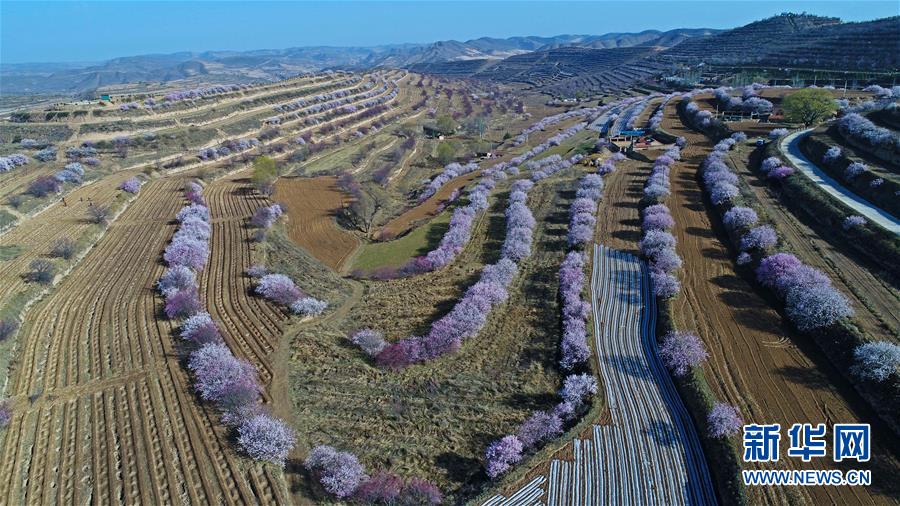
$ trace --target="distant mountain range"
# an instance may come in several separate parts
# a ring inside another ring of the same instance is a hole
[[[480,38],[463,42],[451,40],[425,44],[406,44],[370,47],[308,47],[273,50],[186,52],[116,58],[102,63],[78,64],[1,64],[2,94],[83,93],[105,87],[144,82],[164,83],[181,80],[211,82],[242,82],[275,80],[306,72],[332,68],[361,69],[377,67],[409,67],[417,64],[488,59],[499,60],[515,55],[564,47],[613,48],[657,45],[669,47],[691,37],[715,35],[719,30],[703,29],[680,29],[664,32],[650,30],[637,33],[617,33],[601,35],[562,35],[551,37]]]
[[[900,16],[861,23],[842,23],[839,19],[800,14],[783,14],[730,30],[686,29],[595,35],[563,35],[548,37],[479,38],[462,42],[453,40],[422,44],[404,44],[369,47],[308,47],[270,50],[187,52],[117,58],[102,63],[68,64],[0,64],[0,94],[91,94],[100,89],[126,89],[144,83],[187,87],[201,83],[272,81],[305,72],[332,68],[357,69],[396,67],[437,74],[527,83],[550,92],[568,93],[579,86],[600,87],[625,86],[677,64],[757,64],[812,67],[824,69],[893,71],[900,69]]]
[[[737,28],[708,35],[684,36],[670,47],[656,41],[605,49],[593,49],[575,44],[555,49],[545,49],[500,60],[439,61],[418,63],[408,66],[413,71],[448,76],[522,83],[552,95],[571,97],[580,91],[587,94],[594,94],[618,89],[668,73],[677,66],[688,64],[747,65],[866,71],[897,72],[900,67],[900,16],[859,23],[842,23],[839,19],[801,14],[782,14]]]

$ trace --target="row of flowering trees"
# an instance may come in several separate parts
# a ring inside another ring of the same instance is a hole
[[[552,155],[537,161],[530,160],[550,148],[553,142],[560,142],[583,129],[588,124],[584,123],[571,128],[551,139],[508,161],[498,163],[485,170],[480,181],[469,193],[469,204],[456,210],[451,217],[450,226],[436,249],[423,256],[414,258],[399,270],[401,275],[410,275],[439,269],[450,263],[468,242],[477,213],[487,208],[489,197],[498,180],[518,174],[520,165],[533,171],[531,180],[538,181],[568,167],[582,159],[582,155],[576,155],[565,161],[558,155]],[[431,195],[439,188],[453,177],[477,170],[477,165],[473,162],[457,167],[453,164],[448,165],[432,182],[439,181],[433,189],[431,181],[425,192]]]
[[[858,113],[849,113],[840,118],[837,122],[837,126],[840,133],[845,137],[855,142],[874,149],[883,149],[896,155],[900,153],[900,135],[888,129],[876,125],[871,121]]]
[[[680,292],[680,283],[676,275],[683,262],[677,253],[675,237],[671,233],[675,223],[666,201],[671,192],[669,174],[673,164],[681,159],[680,149],[686,144],[685,139],[679,138],[677,144],[656,159],[650,176],[645,185],[642,203],[642,239],[640,243],[641,254],[647,258],[650,268],[650,279],[653,292],[660,302],[661,311],[665,311],[671,299]],[[670,327],[659,344],[658,351],[661,360],[676,378],[687,378],[708,356],[701,339],[696,334],[677,330],[668,318]],[[713,403],[706,411],[707,435],[713,439],[726,438],[738,432],[743,423],[736,407],[722,403]]]
[[[825,274],[808,266],[796,265],[796,257],[783,253],[770,254],[778,241],[777,232],[769,225],[757,225],[757,217],[752,209],[739,206],[740,196],[736,187],[737,177],[724,161],[728,151],[736,142],[730,138],[718,142],[703,164],[703,180],[712,201],[723,214],[723,221],[731,234],[739,239],[741,253],[738,259],[739,264],[749,264],[758,262],[757,279],[763,286],[773,289],[785,303],[787,315],[799,330],[806,332],[829,326],[853,314],[852,308],[845,296],[833,287]]]
[[[816,336],[825,334],[842,336],[829,339],[829,346],[841,341],[849,347],[845,350],[831,350],[838,355],[852,360],[848,371],[859,380],[887,391],[889,405],[896,397],[896,390],[889,385],[900,369],[900,348],[896,344],[884,341],[867,341],[854,330],[853,326],[844,324],[854,314],[850,302],[832,283],[825,273],[806,264],[790,253],[775,250],[778,240],[777,234],[771,226],[758,224],[758,214],[751,208],[740,205],[740,196],[734,196],[718,204],[717,209],[723,213],[723,222],[729,234],[741,249],[737,263],[752,269],[756,280],[760,285],[771,290],[783,302],[787,316],[799,331]],[[726,139],[718,143],[704,164],[706,170],[716,162],[724,159],[724,155],[733,144]],[[763,160],[770,174],[781,161],[770,159]],[[850,216],[846,221],[853,227],[865,222],[860,217]]]
[[[496,478],[510,469],[529,452],[535,450],[545,443],[561,435],[566,424],[574,420],[590,398],[598,390],[596,380],[590,372],[582,372],[589,357],[586,326],[591,304],[581,298],[585,282],[585,255],[580,249],[592,239],[598,200],[602,197],[603,179],[599,174],[588,174],[580,179],[575,199],[570,207],[569,245],[574,249],[567,254],[560,265],[559,274],[562,328],[560,368],[571,372],[564,380],[559,402],[549,411],[535,411],[511,434],[506,435],[492,442],[485,451],[485,468],[489,478]]]
[[[609,109],[610,106],[597,106],[599,107],[576,109],[554,115],[545,117],[526,128],[522,130],[520,134],[515,137],[512,144],[517,146],[526,142],[530,134],[538,131],[542,131],[551,126],[572,118],[588,118],[592,120],[604,111]]]
[[[680,147],[676,145],[669,149],[655,160],[653,168],[643,190],[643,200],[646,205],[642,211],[642,238],[640,244],[641,253],[647,258],[650,266],[650,276],[654,293],[657,297],[671,298],[680,292],[680,284],[674,273],[682,266],[682,261],[675,249],[676,240],[670,231],[675,225],[669,209],[664,202],[671,192],[669,174],[672,164],[681,158]]]
[[[324,491],[340,499],[357,501],[366,504],[431,506],[440,504],[443,499],[441,492],[436,486],[426,480],[415,478],[406,480],[393,473],[381,471],[369,476],[365,468],[356,456],[349,452],[339,450],[327,444],[312,448],[303,464]]]
[[[247,273],[256,280],[255,293],[275,303],[285,306],[295,314],[306,316],[318,316],[328,307],[328,303],[305,294],[294,282],[289,276],[278,273],[271,273],[261,266],[253,266]],[[269,206],[263,206],[257,209],[249,220],[249,226],[254,227],[263,232],[271,228],[279,217],[283,215],[283,209],[281,205],[276,203]]]
[[[463,296],[454,306],[448,314],[436,321],[426,335],[409,337],[384,346],[374,358],[381,366],[398,369],[420,362],[432,360],[442,355],[457,351],[464,340],[477,334],[485,324],[492,309],[506,300],[508,296],[507,288],[518,273],[517,262],[531,254],[531,236],[535,221],[523,198],[533,185],[530,181],[521,180],[513,183],[511,197],[506,211],[507,231],[499,262],[483,267],[479,280],[467,289]],[[481,206],[487,207],[486,200]]]
[[[455,162],[450,163],[444,166],[442,172],[433,178],[428,180],[425,187],[417,199],[419,203],[423,202],[432,196],[445,184],[456,177],[470,173],[478,169],[479,167],[478,163],[473,161],[463,164]]]
[[[388,86],[384,81],[379,87],[374,88],[374,82],[368,82],[357,88],[351,89],[342,89],[308,98],[301,98],[283,106],[283,113],[268,119],[268,122],[278,124],[284,121],[290,121],[297,120],[305,116],[336,110],[347,113],[356,111],[355,102],[360,102],[364,108],[381,102],[376,97],[388,90]]]
[[[182,101],[194,100],[206,98],[216,95],[238,91],[249,88],[249,85],[241,84],[234,84],[230,85],[219,85],[208,87],[201,87],[190,89],[174,91],[166,94],[163,98],[163,105],[171,104]],[[151,107],[156,104],[155,101],[147,105]]]
[[[19,166],[27,164],[29,162],[29,158],[26,155],[19,153],[6,156],[0,158],[0,173],[4,172],[8,172]]]
[[[188,361],[188,367],[194,379],[194,388],[203,400],[213,403],[220,412],[222,421],[236,431],[238,444],[241,450],[252,458],[283,466],[288,453],[294,447],[295,437],[292,429],[282,421],[266,413],[258,403],[262,388],[258,381],[256,369],[248,361],[235,357],[225,342],[218,327],[208,312],[204,311],[199,295],[197,275],[205,266],[209,251],[210,226],[208,209],[196,195],[202,194],[202,188],[197,182],[190,182],[185,193],[193,195],[190,204],[182,208],[176,216],[180,226],[162,255],[168,266],[156,285],[165,300],[164,312],[168,318],[179,321],[179,335],[191,349]]]
[[[198,151],[198,158],[201,160],[215,160],[222,157],[248,150],[261,144],[257,138],[253,137],[252,138],[233,140],[226,140],[216,147],[202,148]]]
[[[672,93],[664,96],[662,102],[654,113],[648,121],[647,128],[650,130],[657,130],[661,125],[664,114],[665,108],[669,102],[676,94]]]
[[[290,112],[307,106],[314,103],[326,101],[338,98],[342,98],[352,94],[352,89],[341,89],[331,92],[318,94],[312,97],[304,97],[296,99],[287,103],[277,104],[271,107],[275,112],[282,113]],[[363,80],[360,76],[354,76],[334,83],[334,86],[341,88],[347,87],[358,83]],[[362,86],[367,87],[375,84],[370,81]]]

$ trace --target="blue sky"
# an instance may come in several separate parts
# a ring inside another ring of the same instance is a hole
[[[597,2],[465,2],[413,1],[299,2],[174,1],[154,2],[131,1],[87,2],[76,1],[46,2],[1,0],[0,5],[0,63],[98,61],[120,56],[183,51],[264,49],[316,45],[353,46],[475,38],[483,36],[504,37],[519,35],[596,34],[687,27],[729,28],[788,10],[840,17],[851,22],[898,15],[898,1],[724,1],[641,1],[625,0]]]

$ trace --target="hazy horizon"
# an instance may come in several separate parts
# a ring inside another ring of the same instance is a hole
[[[5,1],[0,4],[0,64],[95,63],[124,57],[185,52],[275,50],[296,47],[363,47],[430,43],[438,41],[535,36],[548,37],[565,34],[596,35],[687,28],[729,29],[787,11],[837,17],[845,21],[864,21],[898,15],[896,1],[839,2],[835,1],[767,1],[716,3],[705,1],[678,2],[664,1],[640,1],[625,3],[593,2],[384,2],[378,1],[334,2],[266,2],[246,3],[207,1],[180,3],[158,2],[35,2]],[[46,33],[65,33],[69,40],[62,48]],[[235,34],[248,33],[236,40]]]

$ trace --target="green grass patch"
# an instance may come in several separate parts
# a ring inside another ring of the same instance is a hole
[[[364,271],[371,271],[380,267],[400,267],[413,257],[426,254],[438,244],[449,226],[451,212],[446,210],[427,223],[414,229],[409,233],[398,239],[386,242],[376,243],[370,243],[363,246],[354,264],[354,269],[360,269]]]
[[[13,244],[8,245],[4,245],[0,246],[0,261],[6,261],[14,259],[23,251],[23,247]]]
[[[0,230],[2,230],[16,222],[17,220],[16,216],[9,212],[4,210],[0,209]]]

